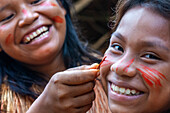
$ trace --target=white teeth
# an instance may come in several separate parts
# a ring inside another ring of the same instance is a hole
[[[119,87],[117,85],[115,88],[115,91],[119,92],[117,91],[119,91]]]
[[[125,88],[120,88],[119,91],[121,93],[125,93]]]
[[[41,32],[39,29],[35,32],[38,34],[42,33]]]
[[[136,90],[131,90],[131,93],[134,94],[136,93]]]
[[[38,29],[36,31],[31,33],[30,35],[25,38],[25,37],[23,41],[24,43],[27,43],[30,42],[31,40],[35,38],[37,39],[38,38],[38,39],[41,38],[42,36],[45,36],[48,32],[45,32],[46,31],[48,30],[48,27],[44,26]],[[45,32],[45,33],[41,34],[42,32]],[[36,36],[40,35],[39,37]],[[40,35],[41,34],[41,35]],[[36,38],[37,37],[37,38]]]
[[[48,34],[50,32],[48,31],[44,33],[39,36],[40,37],[35,38],[35,40],[39,39],[44,36]]]
[[[29,35],[30,39],[33,39],[35,37],[33,35]]]
[[[125,93],[128,95],[129,95],[131,91],[129,90],[131,89],[127,89]]]
[[[120,87],[113,84],[111,84],[111,87],[112,91],[116,92],[120,94],[131,96],[132,95],[139,95],[140,93],[141,92],[137,91],[134,89],[130,90],[132,89]]]

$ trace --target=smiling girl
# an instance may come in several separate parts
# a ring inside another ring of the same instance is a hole
[[[170,6],[170,0],[120,0],[117,8],[116,23],[114,27],[112,35],[110,39],[110,44],[105,54],[105,60],[102,64],[100,73],[101,73],[103,83],[107,86],[106,90],[108,97],[109,105],[112,113],[169,113],[170,111]]]

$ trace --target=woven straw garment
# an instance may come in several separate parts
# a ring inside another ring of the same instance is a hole
[[[3,84],[1,86],[1,101],[0,106],[1,104],[1,109],[0,113],[26,113],[26,112],[29,108],[33,102],[34,100],[31,98],[27,96],[22,96],[16,93],[11,90],[10,89],[7,85]],[[96,97],[92,107],[87,113],[111,113],[108,106],[107,99],[106,95],[99,80],[96,80],[96,85],[94,89],[95,91]],[[33,86],[33,90],[35,90],[37,92],[42,92],[41,88],[39,88],[35,86]]]

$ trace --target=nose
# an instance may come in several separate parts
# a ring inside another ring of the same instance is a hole
[[[135,59],[134,58],[132,59],[127,60],[124,58],[125,59],[121,59],[116,62],[115,63],[111,65],[110,70],[115,72],[117,75],[124,76],[132,77],[135,76],[137,71],[135,65],[134,66],[134,61]]]
[[[19,27],[24,27],[25,25],[29,25],[33,23],[37,18],[38,20],[39,14],[38,13],[31,10],[32,9],[26,9],[28,10],[24,9],[23,9],[21,13],[22,17],[20,21],[19,22]]]

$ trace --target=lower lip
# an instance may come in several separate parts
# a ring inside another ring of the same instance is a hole
[[[44,36],[36,40],[34,40],[28,44],[25,45],[34,46],[35,44],[35,46],[43,44],[47,42],[51,39],[50,34],[51,36],[51,28],[53,27],[50,27],[48,32],[49,33]]]
[[[138,100],[141,100],[144,95],[144,94],[137,95],[133,96],[128,96],[120,94],[117,93],[112,90],[110,86],[110,83],[108,83],[108,94],[110,99],[116,103],[122,104],[125,105],[129,105],[136,104],[140,101]]]

